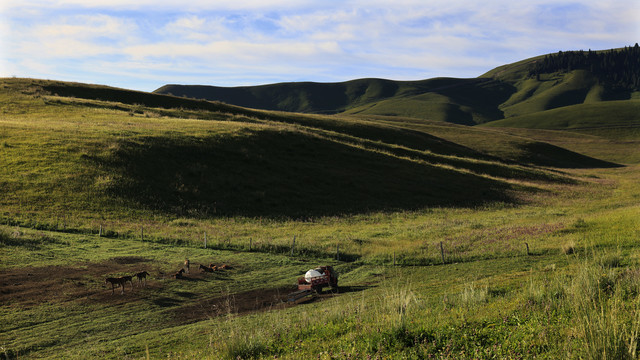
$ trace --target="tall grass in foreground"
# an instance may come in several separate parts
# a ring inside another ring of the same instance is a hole
[[[580,270],[573,282],[569,286],[569,302],[575,318],[576,328],[576,336],[581,339],[584,346],[583,350],[586,358],[595,359],[637,359],[638,333],[640,329],[640,296],[638,292],[640,283],[638,270],[619,272],[602,267],[590,266],[584,266]]]
[[[611,253],[593,256],[591,260],[582,260],[570,274],[560,273],[537,282],[531,282],[525,292],[525,299],[531,304],[535,304],[548,313],[561,313],[568,317],[569,326],[565,330],[568,334],[568,339],[564,346],[568,354],[574,357],[589,359],[636,359],[638,355],[638,337],[640,329],[640,268],[621,268],[621,258],[619,254]]]
[[[520,286],[510,291],[494,288],[489,280],[478,280],[464,284],[438,301],[429,300],[416,291],[416,285],[400,280],[376,291],[340,297],[329,301],[305,305],[304,310],[287,313],[275,312],[253,318],[229,318],[212,333],[211,346],[200,355],[211,358],[245,359],[258,358],[305,358],[340,359],[376,357],[387,359],[403,358],[418,359],[433,357],[447,359],[558,357],[588,359],[634,359],[638,357],[638,340],[640,333],[640,268],[621,267],[614,254],[590,255],[589,260],[579,260],[565,271],[549,266],[537,278],[522,282]]]

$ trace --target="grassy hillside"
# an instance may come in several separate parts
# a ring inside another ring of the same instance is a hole
[[[395,81],[379,79],[362,79],[339,83],[313,83],[309,82],[276,84],[250,87],[231,87],[166,85],[153,92],[161,94],[169,94],[190,98],[215,100],[246,107],[271,110],[312,113],[337,113],[342,112],[387,115],[397,115],[448,121],[467,125],[502,118],[502,114],[496,106],[509,97],[511,91],[508,85],[485,80],[471,79],[438,78],[421,81]]]
[[[637,233],[640,208],[638,138],[609,127],[588,132],[469,126],[413,118],[364,114],[327,116],[252,110],[218,103],[89,85],[24,79],[0,80],[0,220],[0,358],[171,358],[235,359],[466,358],[599,358],[604,352],[614,358],[634,358],[640,321]],[[340,292],[322,294],[307,304],[293,305],[282,303],[300,275],[318,265],[333,265],[340,274]],[[150,272],[147,286],[127,285],[122,295],[104,284],[104,278],[142,271]],[[201,274],[198,264],[230,264],[229,270]],[[189,257],[192,270],[182,280],[171,277]],[[625,121],[633,122],[632,107],[615,116]],[[469,93],[491,82],[469,84]]]
[[[640,51],[635,48],[631,48],[594,52],[568,52],[536,57],[496,68],[475,79],[438,78],[418,81],[395,81],[379,79],[362,79],[339,83],[316,83],[306,82],[230,88],[207,86],[166,85],[158,89],[156,93],[211,100],[253,108],[308,113],[339,113],[412,117],[425,120],[435,120],[467,125],[483,124],[491,121],[531,114],[556,108],[586,103],[596,103],[613,100],[627,100],[636,96],[638,92],[636,77],[640,60]]]
[[[626,128],[631,130],[640,126],[640,117],[638,116],[640,109],[640,101],[634,100],[627,101],[614,101],[598,103],[584,104],[573,105],[547,111],[543,111],[532,114],[518,116],[485,124],[485,126],[494,127],[519,127],[535,129],[564,129],[574,131],[587,131],[608,128],[612,129],[619,128]]]
[[[251,111],[219,104],[168,97],[132,92],[129,100],[125,90],[90,87],[83,97],[96,96],[99,100],[88,100],[75,97],[83,85],[51,83],[16,79],[3,81],[3,99],[2,166],[7,169],[2,179],[6,217],[26,217],[44,212],[56,217],[65,212],[116,216],[125,206],[131,213],[168,215],[300,217],[414,209],[437,206],[473,206],[496,202],[517,203],[515,192],[525,190],[520,181],[569,182],[573,180],[540,169],[524,166],[536,160],[501,158],[416,129],[358,119],[341,119]],[[586,157],[581,166],[595,166]],[[165,107],[155,107],[166,97]]]

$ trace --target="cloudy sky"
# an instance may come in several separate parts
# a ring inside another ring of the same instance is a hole
[[[605,49],[632,45],[640,41],[640,0],[595,1],[535,0],[518,1],[508,0],[315,0],[185,0],[181,1],[141,0],[0,0],[0,77],[15,76],[85,82],[149,91],[168,83],[238,86],[290,81],[334,82],[366,77],[375,77],[399,80],[415,80],[440,76],[475,77],[499,65],[558,50]]]

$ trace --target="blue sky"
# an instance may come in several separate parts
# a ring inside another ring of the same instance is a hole
[[[336,82],[366,77],[375,77],[399,80],[416,80],[441,76],[460,77],[476,77],[496,66],[559,50],[606,49],[631,45],[640,41],[640,0],[597,1],[501,0],[471,1],[449,0],[325,0],[321,1],[249,0],[219,1],[202,0],[180,1],[145,0],[0,0],[0,76],[28,77],[94,83],[147,91],[151,91],[167,83],[237,86],[292,81]]]

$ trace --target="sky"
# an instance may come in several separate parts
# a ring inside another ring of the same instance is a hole
[[[571,50],[599,50],[633,45],[640,40],[640,0],[597,1],[533,0],[472,0],[295,0],[188,0],[184,1],[144,0],[0,0],[0,77],[24,77],[92,83],[151,92],[164,84],[197,84],[223,86],[241,86],[296,81],[337,82],[370,77],[398,80],[417,80],[438,77],[476,78],[497,66],[552,52]]]

